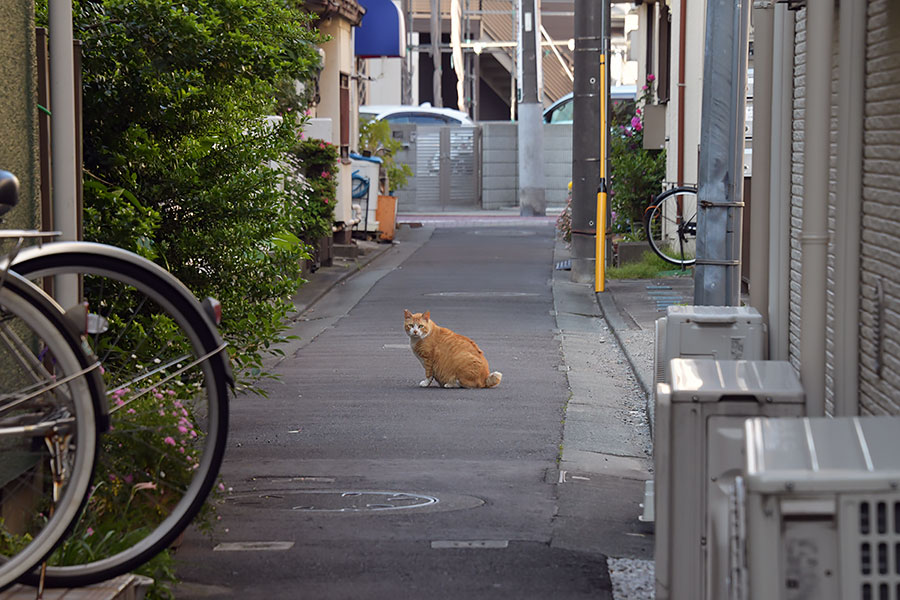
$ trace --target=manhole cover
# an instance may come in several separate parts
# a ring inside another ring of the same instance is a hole
[[[367,512],[390,511],[406,509],[417,509],[439,504],[438,498],[429,495],[401,492],[314,490],[298,490],[260,494],[235,496],[230,499],[234,504],[249,505],[265,505],[266,507],[315,512]]]

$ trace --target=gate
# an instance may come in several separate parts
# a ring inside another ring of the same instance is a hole
[[[393,138],[403,141],[403,150],[397,153],[397,162],[409,164],[414,174],[403,189],[393,191],[398,198],[398,211],[403,212],[436,212],[481,209],[481,131],[479,127],[443,126],[432,126],[409,124],[392,124],[391,129]]]

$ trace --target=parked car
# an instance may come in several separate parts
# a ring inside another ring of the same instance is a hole
[[[409,123],[424,125],[455,125],[474,126],[473,122],[466,113],[454,109],[433,107],[428,102],[418,106],[406,105],[365,105],[360,107],[359,112],[360,118],[366,120],[372,119],[385,120],[392,124]]]
[[[571,124],[573,121],[573,112],[574,108],[573,93],[570,92],[560,98],[543,111],[543,119],[545,123],[550,123],[557,124],[566,123]],[[637,88],[634,84],[629,86],[613,86],[610,95],[613,103],[625,101],[634,101],[636,96]]]

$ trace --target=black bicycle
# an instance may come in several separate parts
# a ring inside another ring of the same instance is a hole
[[[683,267],[695,264],[696,258],[697,211],[697,188],[688,186],[682,186],[670,189],[658,195],[651,206],[646,209],[644,219],[645,232],[651,249],[665,261]]]

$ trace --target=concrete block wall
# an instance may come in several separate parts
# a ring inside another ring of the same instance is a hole
[[[487,209],[509,208],[517,206],[518,176],[517,122],[482,122],[482,208]],[[543,161],[546,189],[545,196],[548,208],[564,207],[566,199],[568,183],[571,179],[572,157],[572,126],[564,124],[545,124]]]
[[[517,122],[481,122],[482,134],[482,209],[497,209],[517,206],[518,173]]]

